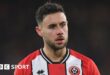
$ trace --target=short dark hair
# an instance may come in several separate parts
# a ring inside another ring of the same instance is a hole
[[[58,12],[62,12],[65,13],[63,8],[60,4],[54,3],[45,3],[45,4],[38,8],[38,9],[35,13],[35,18],[38,24],[40,24],[43,20],[46,15]]]

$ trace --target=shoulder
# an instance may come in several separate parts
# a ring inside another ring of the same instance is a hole
[[[70,55],[74,56],[79,59],[84,60],[82,61],[87,60],[87,61],[90,60],[92,59],[88,57],[83,54],[76,51],[72,49],[70,49]]]
[[[70,49],[70,55],[71,55],[81,60],[82,64],[82,69],[83,67],[84,74],[89,73],[89,75],[100,75],[100,73],[94,61],[90,58],[74,50]]]
[[[22,66],[22,68],[20,70],[19,67],[16,67],[14,73],[14,75],[31,75],[32,71],[31,73],[31,64],[32,60],[38,56],[39,54],[40,56],[40,52],[41,51],[37,50],[33,52],[28,55],[17,64]]]
[[[39,55],[40,55],[40,50],[35,50],[35,51],[29,54],[18,63],[21,64],[27,64],[31,63],[32,60]]]
[[[86,56],[83,54],[76,51],[72,49],[70,49],[70,55],[71,55],[81,60],[83,64],[89,65],[90,63],[94,63],[94,62],[90,57]]]

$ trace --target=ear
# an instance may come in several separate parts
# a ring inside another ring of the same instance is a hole
[[[41,37],[42,37],[42,31],[41,26],[36,26],[35,29],[36,33]]]

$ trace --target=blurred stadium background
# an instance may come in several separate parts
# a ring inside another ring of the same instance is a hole
[[[69,40],[68,47],[73,48],[79,52],[80,52],[93,59],[97,65],[101,73],[101,75],[110,75],[110,46],[109,48],[110,42],[110,2],[106,0],[95,1],[89,0],[52,0],[52,2],[56,2],[62,4],[64,7],[69,23]],[[1,0],[0,3],[0,64],[17,64],[19,61],[30,53],[37,49],[38,49],[43,46],[42,42],[40,37],[36,34],[34,29],[37,24],[36,24],[34,16],[35,12],[35,8],[36,10],[38,7],[48,1],[44,0]],[[0,75],[13,75],[13,71],[15,70],[0,70]]]

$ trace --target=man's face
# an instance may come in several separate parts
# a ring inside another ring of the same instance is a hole
[[[42,24],[40,30],[41,28],[41,31],[42,37],[44,41],[44,45],[48,46],[55,50],[61,49],[65,47],[67,45],[68,37],[68,31],[67,20],[65,14],[61,12],[57,12],[57,13],[50,14],[44,17]]]

